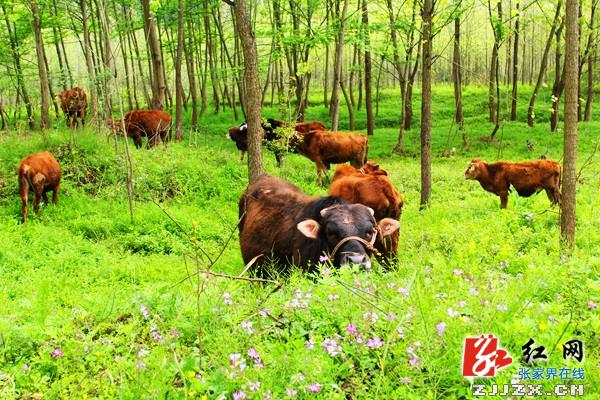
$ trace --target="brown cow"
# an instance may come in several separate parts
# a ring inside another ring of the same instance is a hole
[[[158,110],[132,110],[124,116],[125,129],[128,137],[133,139],[136,148],[142,148],[142,137],[148,137],[147,148],[153,147],[160,140],[164,143],[168,142],[168,138],[171,128],[171,116],[166,112]],[[108,124],[116,133],[121,134],[121,120],[115,120]]]
[[[246,189],[239,200],[239,227],[240,243],[243,259],[246,264],[258,257],[255,265],[259,275],[265,276],[263,265],[271,260],[285,271],[289,269],[289,263],[300,266],[306,271],[311,272],[315,271],[322,255],[331,256],[331,263],[335,266],[351,263],[356,263],[370,268],[370,254],[374,251],[373,244],[378,238],[389,236],[399,228],[398,221],[386,218],[376,223],[373,210],[361,204],[349,204],[339,197],[311,197],[302,192],[298,187],[265,173]]]
[[[348,132],[312,131],[299,137],[299,141],[295,147],[297,152],[307,157],[316,164],[318,181],[319,185],[322,186],[322,172],[324,168],[328,172],[331,164],[350,162],[353,167],[360,168],[367,161],[368,143],[368,137],[359,133]]]
[[[85,121],[87,105],[86,93],[82,88],[74,87],[73,88],[64,90],[60,93],[61,107],[66,117],[66,122],[68,127],[78,127],[78,118],[80,118],[83,126],[85,126]]]
[[[470,162],[464,175],[466,179],[478,180],[483,189],[499,196],[501,201],[501,208],[506,208],[511,184],[520,196],[527,197],[544,190],[552,204],[560,204],[561,197],[560,188],[560,182],[561,168],[559,163],[549,160],[540,160],[517,163],[503,162],[487,163],[477,158]]]
[[[399,220],[404,202],[402,195],[398,192],[384,170],[379,168],[377,163],[370,161],[361,168],[356,169],[346,164],[337,166],[332,183],[329,189],[329,196],[338,196],[352,203],[362,204],[374,210],[374,216],[377,221],[387,218]],[[399,231],[395,231],[390,237],[383,241],[378,249],[383,256],[382,261],[389,262],[391,257],[397,255]]]
[[[61,170],[59,164],[50,152],[46,151],[28,156],[21,161],[18,173],[19,186],[20,196],[22,200],[22,207],[23,223],[27,222],[27,206],[29,189],[32,189],[35,195],[34,208],[36,214],[39,214],[39,205],[42,198],[47,205],[48,203],[47,192],[53,191],[53,203],[57,205],[58,197],[58,193],[61,180]]]
[[[248,136],[247,123],[243,122],[239,127],[233,127],[229,129],[226,138],[234,141],[240,153],[240,161],[242,161],[245,153],[248,149]],[[261,122],[264,132],[264,140],[267,142],[273,142],[282,139],[281,134],[276,130],[279,128],[284,128],[288,126],[286,122],[269,118]],[[307,133],[311,130],[326,130],[325,126],[320,122],[314,121],[308,122],[300,122],[296,124],[295,129],[296,132]],[[278,166],[281,166],[283,155],[282,151],[276,150],[275,154]],[[293,145],[289,144],[292,148],[293,151]]]

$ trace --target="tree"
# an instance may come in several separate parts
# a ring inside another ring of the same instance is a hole
[[[363,28],[365,32],[365,43],[364,60],[365,70],[364,74],[365,84],[365,104],[367,120],[367,135],[373,135],[374,131],[374,127],[372,103],[372,67],[371,62],[370,39],[368,12],[368,0],[362,0],[362,18]]]
[[[519,7],[519,0],[517,0],[516,5],[516,17],[514,31],[514,43],[512,65],[512,85],[511,108],[511,121],[517,121],[517,105],[518,83],[518,62],[519,40],[519,24],[520,20]]]
[[[41,119],[40,128],[45,129],[50,127],[49,108],[50,110],[50,96],[48,82],[48,75],[44,59],[44,46],[42,34],[42,23],[40,10],[36,2],[32,0],[30,3],[30,9],[32,13],[35,38],[37,60],[41,98]]]
[[[152,92],[151,109],[163,110],[165,103],[165,95],[166,85],[164,77],[164,69],[160,44],[154,19],[150,12],[150,7],[149,0],[141,0],[143,10],[144,24],[144,32],[150,51],[152,63]]]
[[[433,0],[424,0],[422,11],[423,26],[422,53],[422,93],[421,116],[421,191],[420,208],[423,209],[429,206],[431,194],[431,77],[432,55],[432,38],[433,40],[432,28],[434,8],[434,4]]]
[[[342,71],[342,59],[344,39],[344,35],[346,19],[349,0],[344,0],[342,11],[340,17],[338,11],[339,21],[339,26],[338,35],[336,41],[334,60],[334,73],[333,88],[331,98],[330,106],[332,121],[332,131],[338,131],[339,109],[339,93]]]
[[[491,4],[490,0],[488,0],[488,9],[490,22],[492,26],[494,41],[492,52],[489,79],[489,106],[489,120],[495,124],[494,128],[491,134],[491,138],[494,138],[499,128],[500,105],[499,68],[499,54],[503,33],[503,23],[502,0],[497,0],[497,17],[494,17],[492,13]]]
[[[455,104],[455,120],[459,125],[460,129],[464,131],[464,119],[462,107],[462,78],[461,67],[460,44],[460,22],[461,14],[458,12],[454,19],[454,30],[453,53],[452,72],[454,88]],[[461,5],[461,1],[459,0],[457,8],[460,10]],[[463,144],[466,144],[466,138],[463,134]]]
[[[578,119],[577,110],[578,104],[579,30],[579,0],[566,0],[565,74],[564,134],[562,199],[561,222],[561,234],[563,243],[572,248],[574,243],[576,216],[576,186],[577,176],[576,167],[577,145],[577,127]]]
[[[244,58],[244,77],[243,81],[245,97],[246,97],[245,106],[246,120],[248,127],[248,153],[249,179],[250,183],[254,182],[263,172],[262,151],[262,141],[264,134],[261,124],[261,91],[258,64],[258,55],[256,42],[248,12],[247,0],[235,0],[235,4],[230,3],[234,8],[235,20],[238,33],[241,41]]]
[[[175,139],[178,141],[182,140],[183,136],[182,129],[182,117],[183,95],[182,72],[182,63],[184,42],[183,21],[183,4],[182,0],[178,0],[177,3],[177,44],[176,71],[176,130]]]

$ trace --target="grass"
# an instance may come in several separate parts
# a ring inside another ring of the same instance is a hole
[[[464,102],[469,146],[464,148],[452,122],[452,87],[435,86],[433,107],[433,195],[431,208],[419,212],[418,104],[415,100],[415,126],[406,135],[406,147],[415,157],[390,154],[397,135],[399,94],[389,89],[383,93],[375,135],[370,140],[370,156],[382,165],[405,198],[398,263],[391,271],[362,271],[348,267],[311,277],[295,271],[280,290],[271,295],[273,287],[204,276],[182,280],[196,268],[206,268],[209,258],[218,259],[212,270],[237,275],[243,267],[236,234],[228,241],[237,221],[237,200],[247,184],[247,165],[239,162],[236,147],[224,138],[225,129],[236,122],[229,113],[204,116],[199,132],[186,131],[186,140],[151,150],[132,150],[135,181],[135,221],[131,224],[126,196],[122,142],[117,152],[102,132],[79,131],[73,136],[64,126],[48,132],[2,133],[0,141],[0,298],[0,398],[125,398],[228,398],[241,389],[252,399],[270,393],[275,399],[297,390],[297,398],[425,399],[473,398],[469,382],[460,375],[463,339],[493,332],[515,360],[493,380],[480,382],[509,383],[523,366],[520,347],[530,338],[546,347],[547,367],[585,368],[586,398],[600,398],[598,368],[600,316],[588,303],[600,299],[599,155],[594,153],[600,123],[580,123],[579,164],[591,156],[593,162],[582,171],[578,191],[576,248],[569,258],[560,250],[558,215],[543,194],[526,199],[511,195],[508,210],[499,210],[499,199],[461,176],[471,158],[519,160],[536,158],[544,152],[552,159],[562,159],[562,133],[549,133],[546,112],[538,111],[539,123],[531,130],[522,122],[504,122],[496,143],[478,140],[492,131],[485,110],[486,88],[465,87]],[[21,226],[15,172],[21,157],[44,148],[55,152],[65,173],[58,206],[43,206],[41,216]],[[266,170],[292,182],[313,195],[327,192],[316,185],[315,166],[301,156],[289,155],[282,169],[277,169],[273,155],[265,152]],[[585,361],[563,360],[561,344],[573,338],[580,338],[585,346]],[[316,92],[306,119],[329,120]],[[521,121],[525,115],[526,91],[519,100]],[[357,129],[365,128],[363,110],[357,117]],[[546,390],[563,380],[540,381]],[[547,105],[548,92],[539,96],[539,108]],[[308,387],[316,382],[323,387],[315,395]],[[457,149],[452,157],[437,157],[453,147]],[[263,115],[277,115],[276,108],[267,108]],[[350,292],[348,285],[373,293]],[[346,128],[347,116],[342,108],[341,125]],[[346,332],[349,324],[356,326],[357,334]]]

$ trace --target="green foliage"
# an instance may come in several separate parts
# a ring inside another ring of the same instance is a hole
[[[117,147],[100,132],[59,130],[46,133],[2,133],[0,152],[0,290],[0,398],[34,398],[38,392],[46,398],[229,398],[240,389],[253,399],[270,390],[274,398],[284,398],[287,389],[298,391],[298,397],[382,399],[448,399],[473,398],[469,383],[460,374],[463,338],[493,331],[515,360],[491,382],[508,384],[521,366],[521,346],[531,337],[546,347],[547,367],[584,367],[587,396],[598,396],[600,384],[597,374],[599,313],[587,304],[600,298],[600,222],[597,216],[599,167],[596,160],[582,171],[578,194],[577,248],[569,259],[560,251],[558,216],[543,194],[524,199],[511,194],[508,210],[499,210],[499,199],[461,176],[471,158],[519,160],[534,159],[544,152],[552,159],[561,159],[561,135],[550,134],[543,120],[530,130],[523,122],[504,123],[496,143],[480,141],[491,132],[484,106],[486,88],[470,86],[463,90],[469,148],[461,147],[461,133],[454,127],[452,88],[438,85],[434,90],[432,138],[435,156],[455,147],[450,157],[434,157],[432,208],[419,212],[419,159],[390,154],[397,137],[399,92],[384,91],[375,135],[370,138],[369,156],[382,166],[405,198],[398,263],[387,272],[377,265],[370,271],[321,265],[321,273],[309,277],[296,270],[273,295],[274,287],[201,275],[182,281],[197,268],[203,269],[223,251],[212,271],[237,275],[243,268],[236,232],[228,241],[238,219],[237,202],[246,184],[247,166],[239,161],[234,144],[223,137],[232,120],[230,114],[206,115],[201,123],[209,128],[197,138],[187,131],[185,141],[151,149],[132,149],[134,172],[135,224],[130,224],[126,193],[122,137]],[[43,206],[40,216],[21,226],[15,171],[22,156],[45,149],[55,152],[65,175],[58,205]],[[315,166],[300,155],[288,154],[283,168],[277,169],[271,152],[265,152],[266,170],[298,185],[308,193],[323,195],[327,191],[316,185]],[[580,164],[592,154],[600,125],[596,122],[580,124]],[[587,346],[584,363],[562,360],[560,344],[577,336]],[[327,121],[327,110],[317,105],[322,93],[314,93],[305,118]],[[415,127],[406,133],[406,149],[417,155],[419,106],[415,101]],[[526,92],[519,99],[521,115],[525,115]],[[263,112],[264,117],[278,116],[276,106]],[[323,386],[316,395],[308,387],[316,382]],[[366,125],[361,112],[356,120],[359,130]],[[548,388],[559,381],[543,383]],[[251,391],[259,381],[259,392]]]

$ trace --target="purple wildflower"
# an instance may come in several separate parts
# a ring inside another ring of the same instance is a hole
[[[505,305],[498,305],[497,308],[499,311],[504,312],[508,310],[508,307]]]
[[[23,363],[22,370],[24,371],[28,371],[30,370],[30,366],[26,363],[24,365]]]
[[[445,332],[446,328],[446,323],[442,321],[436,325],[436,329],[439,336],[443,336]]]
[[[378,320],[378,316],[376,312],[370,311],[364,314],[363,313],[363,318],[369,320],[373,323],[376,323]]]
[[[479,295],[479,290],[477,288],[473,287],[469,288],[469,293],[471,293],[471,294],[476,296]]]
[[[397,333],[401,339],[404,339],[404,331],[402,327],[399,327],[396,329]]]
[[[326,262],[330,260],[329,256],[325,255],[323,255],[319,257],[319,263],[322,263]]]
[[[231,298],[231,296],[228,292],[224,292],[222,295],[223,301],[225,304],[229,305],[233,304],[233,302]]]
[[[236,368],[240,370],[241,371],[245,369],[246,367],[245,359],[243,358],[241,354],[237,353],[233,353],[235,354],[230,354],[229,359],[229,363],[232,368],[236,369]]]
[[[318,383],[315,382],[307,386],[308,390],[313,393],[317,393],[321,391],[322,387],[322,385]]]
[[[248,385],[250,391],[259,391],[260,389],[260,382],[258,381],[254,382],[249,382]]]
[[[63,357],[63,353],[60,348],[55,348],[50,354],[51,358],[61,358]]]
[[[140,312],[146,320],[149,318],[150,312],[148,308],[144,305],[142,305],[139,310],[140,310]]]
[[[397,314],[393,312],[389,312],[391,313],[385,315],[384,318],[385,320],[392,321],[396,321],[397,319]]]
[[[400,378],[400,383],[405,385],[409,385],[413,382],[411,378],[407,377],[404,377]]]
[[[406,288],[402,287],[398,287],[397,292],[405,296],[405,297],[409,297],[409,292]]]
[[[286,397],[295,397],[297,394],[297,390],[292,389],[290,388],[286,388]]]
[[[455,269],[454,268],[453,273],[455,276],[459,276],[463,275],[463,271],[459,269]]]
[[[346,326],[345,330],[347,334],[349,334],[354,335],[358,333],[358,331],[355,325],[354,324],[350,324]]]
[[[588,300],[587,307],[589,310],[593,310],[597,308],[597,303],[591,300],[589,302]]]
[[[449,316],[454,318],[455,317],[459,315],[459,313],[455,311],[450,307],[448,307],[447,312]]]
[[[334,301],[339,299],[339,295],[335,294],[329,294],[328,296],[328,300],[330,301]]]
[[[315,345],[314,339],[310,338],[309,340],[305,342],[305,348],[309,350],[313,350],[314,348],[314,343]]]
[[[170,329],[169,332],[170,335],[174,338],[178,338],[180,336],[180,332],[178,330],[174,329]]]
[[[141,370],[145,369],[147,365],[146,364],[144,361],[138,361],[136,364],[136,368],[140,370]]]
[[[372,350],[375,349],[380,348],[383,346],[383,342],[381,338],[377,337],[372,337],[374,338],[369,338],[367,342],[367,347]]]
[[[233,395],[233,400],[242,400],[247,398],[247,397],[246,393],[240,390],[241,391],[234,392]]]
[[[467,302],[463,300],[461,300],[460,302],[459,300],[458,307],[463,308],[467,305]]]
[[[323,340],[321,346],[330,356],[334,357],[338,355],[342,352],[342,350],[341,346],[337,343],[335,339],[330,339],[328,338]]]
[[[256,349],[252,348],[250,348],[247,353],[249,357],[253,360],[255,367],[260,368],[264,368],[264,365],[262,360]]]
[[[253,330],[252,328],[253,324],[251,321],[242,321],[241,324],[241,328],[245,330],[248,335],[252,335],[254,331]]]
[[[412,367],[417,367],[419,366],[421,362],[419,358],[414,352],[413,348],[409,346],[407,349],[407,353],[410,355],[409,364]]]

